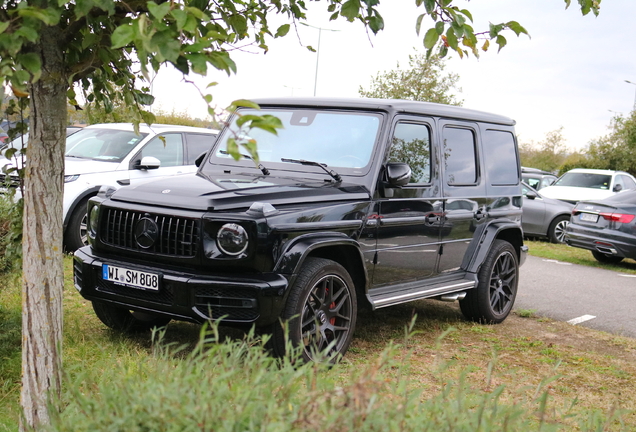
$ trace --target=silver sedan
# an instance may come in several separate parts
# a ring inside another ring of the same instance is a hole
[[[570,220],[573,205],[556,199],[552,199],[544,196],[527,184],[522,182],[523,202],[523,207],[522,224],[524,235],[532,237],[533,236],[547,237],[551,242],[558,243],[564,243],[565,237],[565,230]]]

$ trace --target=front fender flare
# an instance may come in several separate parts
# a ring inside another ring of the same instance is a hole
[[[511,243],[517,252],[519,263],[521,263],[523,252],[523,238],[522,231],[517,223],[510,221],[501,221],[492,223],[485,227],[480,236],[478,241],[470,248],[473,252],[467,255],[471,257],[465,268],[468,272],[477,273],[483,262],[484,262],[493,242],[497,239],[501,238]]]

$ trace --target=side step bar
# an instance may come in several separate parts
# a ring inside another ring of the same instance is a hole
[[[368,298],[374,309],[385,307],[398,304],[420,299],[435,297],[445,301],[451,301],[460,300],[464,298],[466,294],[464,290],[475,288],[477,282],[473,280],[460,279],[423,287],[421,285],[416,287],[406,287],[402,289],[393,290],[389,291],[383,290],[377,293],[372,292],[368,294]]]

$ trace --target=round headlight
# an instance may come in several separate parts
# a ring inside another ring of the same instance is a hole
[[[95,205],[91,207],[88,217],[88,230],[91,237],[95,237],[96,235],[96,231],[98,222],[99,210],[99,205]]]
[[[228,255],[235,256],[241,254],[247,249],[248,243],[248,235],[245,229],[241,225],[233,223],[229,223],[222,226],[217,235],[217,245],[222,252]]]

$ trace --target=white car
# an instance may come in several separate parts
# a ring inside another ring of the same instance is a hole
[[[636,189],[636,178],[626,172],[619,171],[592,169],[584,169],[579,168],[568,171],[564,174],[552,185],[541,189],[541,194],[549,198],[557,199],[575,204],[580,201],[585,200],[596,200],[605,198],[615,194],[623,190]]]
[[[174,125],[140,125],[140,135],[135,134],[132,124],[99,124],[88,126],[67,137],[66,143],[63,209],[64,225],[64,243],[67,250],[72,251],[86,244],[86,209],[88,199],[95,195],[103,185],[117,189],[123,186],[138,184],[152,179],[196,171],[195,160],[202,154],[208,151],[215,142],[217,131],[209,129]]]

